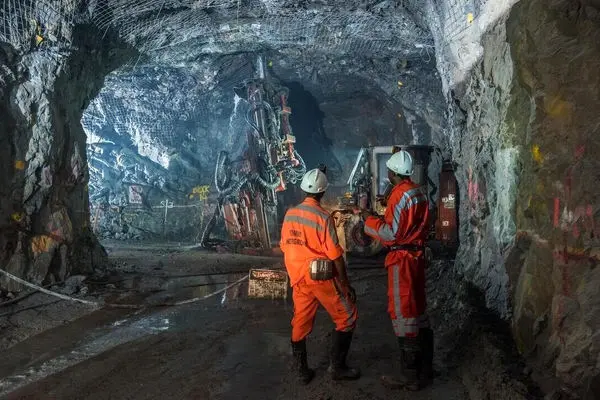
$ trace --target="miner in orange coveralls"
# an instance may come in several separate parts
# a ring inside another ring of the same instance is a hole
[[[362,211],[365,222],[365,233],[391,248],[384,262],[388,273],[388,311],[401,349],[401,373],[398,378],[382,377],[385,384],[410,390],[418,390],[430,382],[433,377],[432,363],[433,357],[433,335],[426,312],[425,281],[426,258],[424,252],[424,243],[428,231],[429,203],[426,195],[420,186],[411,181],[410,177],[413,173],[413,160],[409,153],[403,150],[392,155],[386,164],[388,171],[388,177],[393,186],[387,201],[384,218]]]
[[[350,285],[343,256],[343,250],[339,244],[334,222],[330,214],[321,207],[320,202],[328,186],[326,175],[317,168],[305,173],[301,183],[301,188],[306,194],[306,198],[301,204],[288,210],[285,216],[281,234],[280,247],[284,254],[285,263],[293,292],[294,314],[292,321],[292,334],[291,341],[294,359],[294,365],[300,381],[305,384],[309,383],[315,375],[315,371],[307,367],[306,337],[311,333],[316,312],[320,303],[326,310],[336,325],[332,335],[329,372],[333,380],[356,379],[360,378],[360,370],[346,366],[346,358],[351,342],[357,319],[356,298],[355,291]]]

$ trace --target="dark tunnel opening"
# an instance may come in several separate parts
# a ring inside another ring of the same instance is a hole
[[[289,104],[292,109],[292,113],[290,119],[290,123],[294,132],[298,139],[297,146],[298,151],[302,154],[308,169],[316,168],[321,164],[326,164],[328,175],[334,181],[343,174],[340,163],[332,152],[333,142],[327,135],[324,125],[325,113],[321,110],[317,98],[311,93],[299,82],[282,82],[290,91]]]

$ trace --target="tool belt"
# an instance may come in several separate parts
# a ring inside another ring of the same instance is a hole
[[[326,259],[315,259],[310,262],[309,270],[311,279],[317,281],[321,281],[333,279],[333,261]]]
[[[390,247],[391,252],[392,251],[400,250],[415,251],[423,251],[425,250],[425,246],[421,245],[407,244],[404,245],[395,245]]]

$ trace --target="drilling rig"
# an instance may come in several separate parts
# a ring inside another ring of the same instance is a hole
[[[287,104],[289,90],[268,77],[265,70],[263,58],[258,56],[256,78],[246,81],[236,91],[236,96],[247,103],[246,130],[239,134],[245,136],[245,146],[240,157],[233,160],[228,152],[222,150],[218,155],[215,171],[214,184],[218,194],[218,204],[215,214],[207,226],[202,236],[202,245],[207,248],[210,234],[218,218],[223,221],[229,239],[236,243],[236,247],[255,249],[269,249],[276,244],[275,234],[278,233],[279,222],[277,193],[287,190],[288,184],[294,184],[301,180],[306,170],[305,163],[294,147],[296,140],[289,122],[291,109]]]

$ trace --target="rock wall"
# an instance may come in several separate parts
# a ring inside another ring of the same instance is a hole
[[[229,124],[241,125],[239,121],[231,116],[235,106],[233,88],[217,86],[219,79],[206,79],[197,70],[191,73],[189,69],[142,65],[134,69],[116,71],[108,76],[100,93],[85,111],[82,122],[87,135],[87,145],[90,176],[90,197],[92,208],[92,228],[99,237],[122,239],[154,239],[195,240],[202,229],[205,213],[213,214],[206,200],[211,188],[218,150],[229,148],[232,134]],[[168,205],[165,218],[165,201]]]
[[[507,265],[514,296],[513,330],[521,351],[529,353],[540,366],[555,364],[555,375],[585,398],[600,398],[600,269],[596,268],[600,257],[599,223],[600,219],[600,163],[596,156],[600,150],[600,116],[597,111],[600,106],[600,48],[596,40],[600,35],[600,12],[591,3],[560,0],[545,2],[537,0],[521,2],[514,10],[509,21],[510,37],[518,83],[527,94],[513,111],[515,123],[528,122],[518,140],[522,147],[523,169],[516,199],[515,220],[517,228],[516,251],[522,263],[512,262]],[[524,113],[521,107],[529,108],[530,113]]]
[[[105,253],[89,230],[88,178],[85,146],[86,138],[80,123],[81,116],[90,99],[97,93],[107,72],[120,61],[118,46],[109,49],[93,39],[103,36],[83,25],[73,32],[72,43],[66,48],[49,45],[18,53],[8,46],[3,46],[0,52],[0,60],[3,84],[0,97],[2,117],[0,137],[2,141],[2,184],[0,188],[0,225],[0,260],[4,270],[39,284],[62,279],[70,273],[87,272],[105,263]],[[19,290],[12,281],[2,279],[2,288],[12,290]]]
[[[455,79],[448,87],[452,103],[450,113],[455,124],[449,135],[461,190],[461,246],[456,265],[484,292],[487,305],[512,322],[512,330],[519,350],[529,357],[545,390],[560,390],[575,398],[593,399],[600,397],[600,272],[597,266],[600,249],[597,228],[599,215],[598,162],[594,155],[600,150],[599,125],[600,49],[597,44],[600,29],[598,9],[587,2],[560,0],[521,0],[511,11],[494,20],[480,39],[481,55],[463,80]]]

